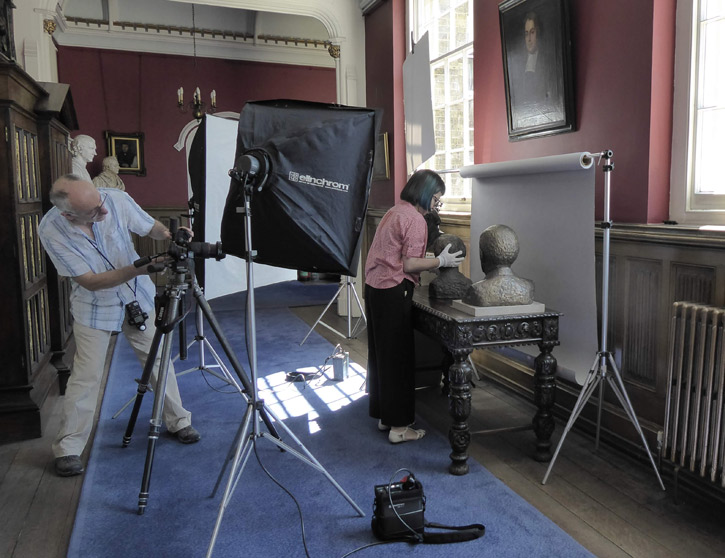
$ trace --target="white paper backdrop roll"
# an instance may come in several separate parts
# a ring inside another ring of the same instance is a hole
[[[221,223],[223,211],[229,189],[230,179],[228,172],[234,165],[238,121],[206,115],[206,190],[205,219],[205,241],[213,244],[220,239]],[[246,261],[236,257],[229,256],[219,261],[209,259],[205,261],[205,279],[204,294],[208,300],[247,289],[246,270]],[[254,264],[254,286],[258,287],[274,283],[296,279],[297,275],[295,271],[261,264]]]
[[[427,31],[415,46],[414,51],[408,54],[403,65],[404,104],[407,170],[409,174],[435,154],[435,143],[433,123],[432,97],[430,75],[429,36]]]
[[[483,279],[478,244],[481,232],[491,225],[504,224],[513,229],[519,238],[520,253],[512,268],[516,275],[533,280],[535,284],[535,300],[544,303],[548,308],[561,312],[559,337],[561,344],[553,352],[559,364],[558,374],[581,385],[598,351],[595,275],[594,234],[594,171],[592,154],[585,152],[557,156],[469,166],[460,169],[461,176],[473,179],[471,230],[471,277],[474,282]],[[533,356],[539,353],[534,347],[520,349]]]

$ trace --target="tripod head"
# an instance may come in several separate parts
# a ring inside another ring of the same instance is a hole
[[[169,228],[172,237],[166,252],[138,259],[132,264],[136,267],[148,266],[147,270],[151,273],[162,271],[167,268],[175,275],[184,275],[193,270],[193,262],[194,258],[208,259],[213,258],[218,261],[227,256],[223,252],[220,240],[214,244],[203,242],[197,242],[191,241],[192,236],[188,229],[178,227],[178,219],[171,218]],[[163,261],[151,262],[163,256],[166,256]]]

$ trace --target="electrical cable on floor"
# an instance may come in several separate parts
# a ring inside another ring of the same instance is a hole
[[[290,496],[297,508],[301,526],[302,538],[305,554],[307,558],[311,558],[309,552],[307,545],[304,521],[302,511],[300,506],[294,495],[275,478],[264,466],[257,452],[256,440],[254,440],[253,445],[255,456],[261,468],[270,479],[286,493]]]

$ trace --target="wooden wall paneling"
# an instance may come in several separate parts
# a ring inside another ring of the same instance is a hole
[[[4,319],[0,328],[0,350],[3,355],[3,367],[0,371],[0,442],[19,440],[41,436],[40,409],[55,376],[49,367],[50,345],[49,306],[45,259],[37,233],[37,227],[43,212],[37,120],[33,110],[38,99],[45,95],[45,91],[14,63],[0,62],[0,170],[0,237],[2,241],[0,260],[5,264],[5,272],[0,275],[0,289],[4,294]]]
[[[56,269],[44,253],[46,261],[48,293],[51,361],[57,373],[60,393],[64,394],[71,368],[66,356],[72,337],[72,317],[70,309],[70,279],[58,275]],[[48,194],[54,181],[61,176],[71,172],[72,165],[70,152],[68,148],[69,130],[55,118],[58,113],[45,113],[38,119],[39,139],[39,164],[41,181],[43,212],[47,212],[51,207]]]

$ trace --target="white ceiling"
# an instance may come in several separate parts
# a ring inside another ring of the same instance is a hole
[[[282,13],[267,12],[170,0],[64,0],[58,3],[65,23],[54,35],[59,44],[66,46],[78,46],[189,55],[237,59],[278,62],[333,67],[334,63],[327,50],[330,43],[330,36],[324,24],[313,17]]]

